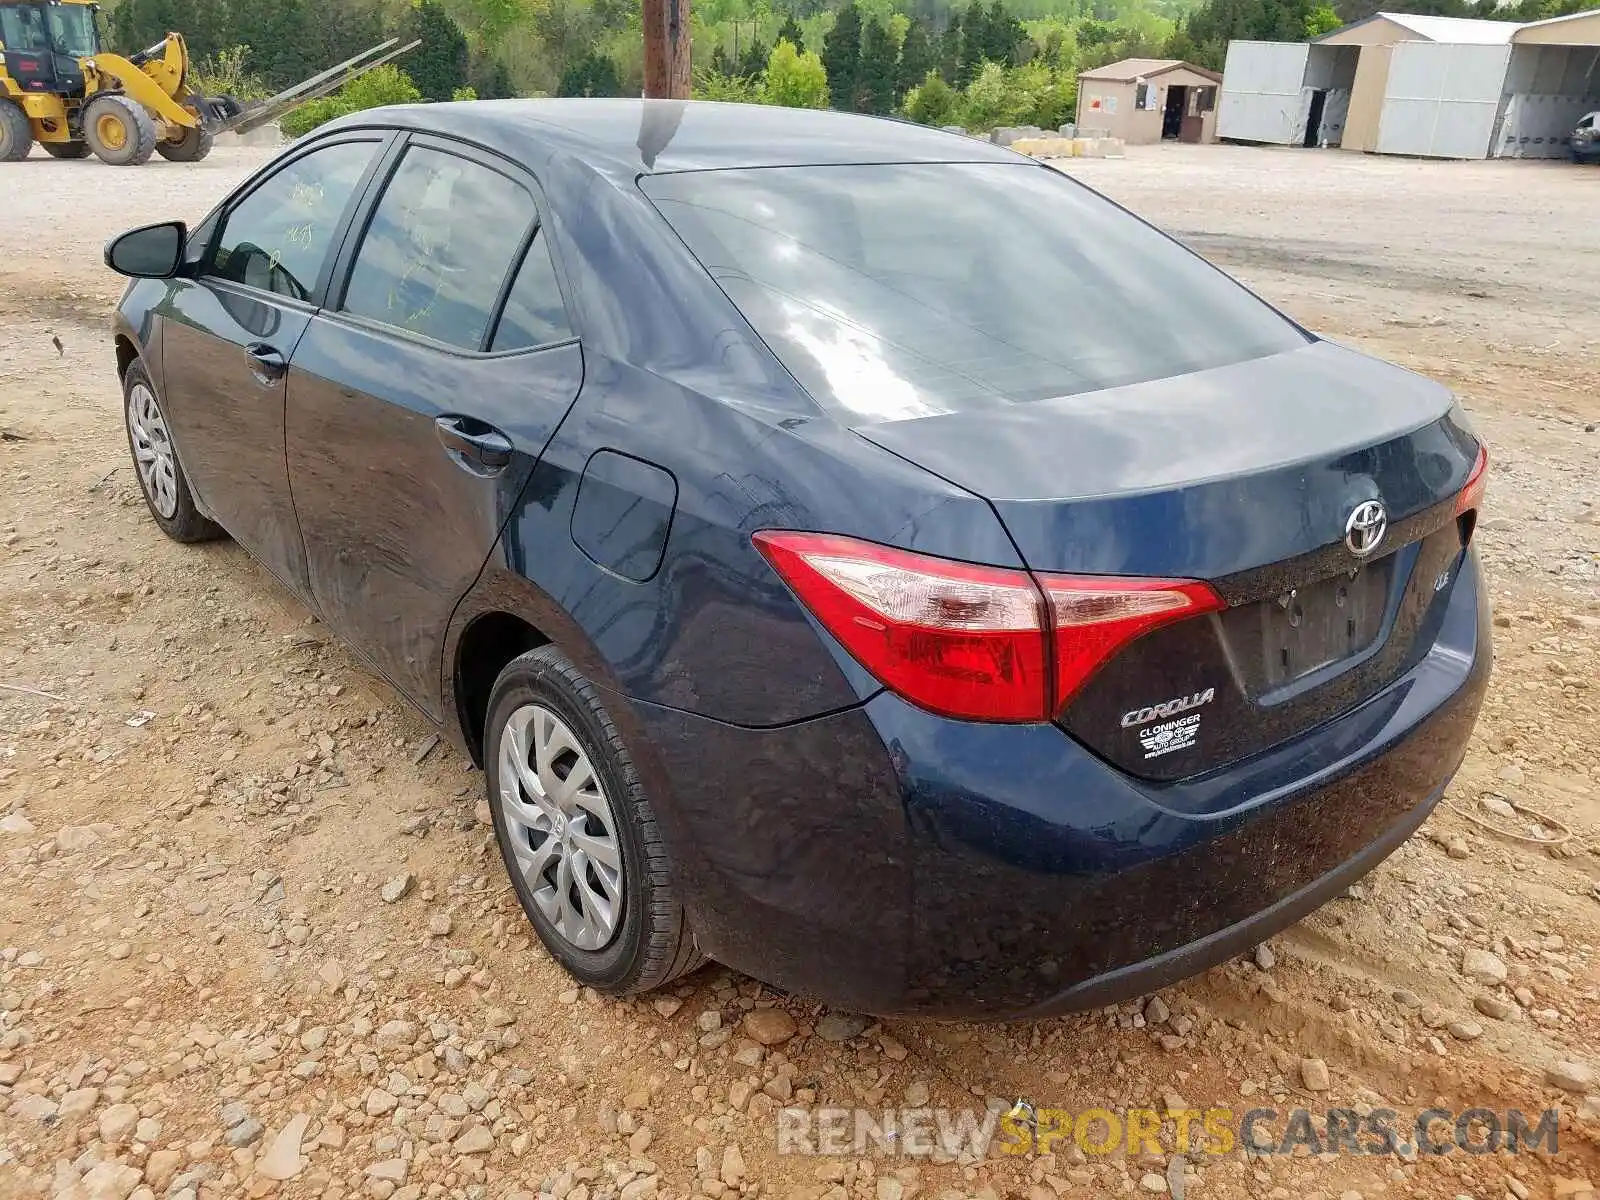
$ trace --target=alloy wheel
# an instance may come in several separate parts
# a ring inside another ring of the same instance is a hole
[[[549,708],[530,702],[511,712],[500,741],[499,802],[517,868],[534,903],[557,935],[585,952],[602,949],[613,939],[622,918],[625,886],[616,818],[590,758],[569,726]]]
[[[136,467],[152,508],[164,519],[171,520],[178,510],[178,493],[175,458],[168,429],[153,391],[142,381],[130,387],[127,402],[127,421],[132,440]]]

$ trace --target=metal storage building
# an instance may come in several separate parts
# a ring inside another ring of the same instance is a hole
[[[1218,136],[1224,139],[1445,158],[1530,157],[1564,153],[1564,139],[1581,115],[1600,104],[1600,10],[1528,24],[1380,12],[1309,43],[1231,42],[1219,111]]]

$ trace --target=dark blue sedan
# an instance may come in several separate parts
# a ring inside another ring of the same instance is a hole
[[[579,980],[618,995],[662,986],[710,956],[784,988],[865,1012],[1017,1017],[1098,1005],[1160,987],[1249,948],[1337,894],[1390,853],[1426,819],[1463,756],[1490,670],[1487,599],[1472,541],[1485,486],[1485,451],[1445,387],[1319,339],[1150,226],[1057,171],[990,144],[892,121],[778,108],[583,100],[430,105],[362,112],[297,141],[192,229],[176,222],[127,233],[106,248],[109,264],[132,278],[114,329],[131,450],[154,520],[181,542],[231,535],[483,767],[498,840],[515,890],[542,942]]]

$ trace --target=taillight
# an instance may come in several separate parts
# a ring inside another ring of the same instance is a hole
[[[1127,642],[1163,624],[1223,606],[1208,585],[1190,582],[1029,574],[1026,570],[971,565],[835,535],[770,531],[754,534],[754,543],[816,619],[883,685],[928,711],[957,718],[999,722],[1045,721]]]
[[[1115,653],[1142,635],[1173,621],[1222,609],[1224,603],[1206,583],[1136,578],[1043,575],[1039,577],[1054,614],[1055,641],[1055,711],[1061,709]]]
[[[1475,461],[1466,483],[1456,501],[1455,514],[1459,516],[1482,507],[1485,495],[1487,483],[1486,471],[1488,460],[1486,447],[1480,443]]]

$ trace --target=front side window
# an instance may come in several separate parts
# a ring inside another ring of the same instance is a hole
[[[0,6],[0,41],[8,50],[16,52],[43,52],[49,50],[49,38],[41,6]]]
[[[381,145],[375,140],[331,144],[290,162],[253,191],[227,213],[206,273],[237,283],[303,301],[311,297],[337,231],[358,185]]]
[[[377,205],[356,256],[342,307],[345,312],[461,349],[481,350],[502,288],[536,217],[532,196],[512,179],[476,162],[427,147],[409,147]]]
[[[945,163],[762,168],[660,174],[639,184],[774,353],[816,400],[851,425],[1028,402],[1175,376],[1304,346],[1305,336],[1247,290],[1147,225],[1054,170],[1034,165]]]

